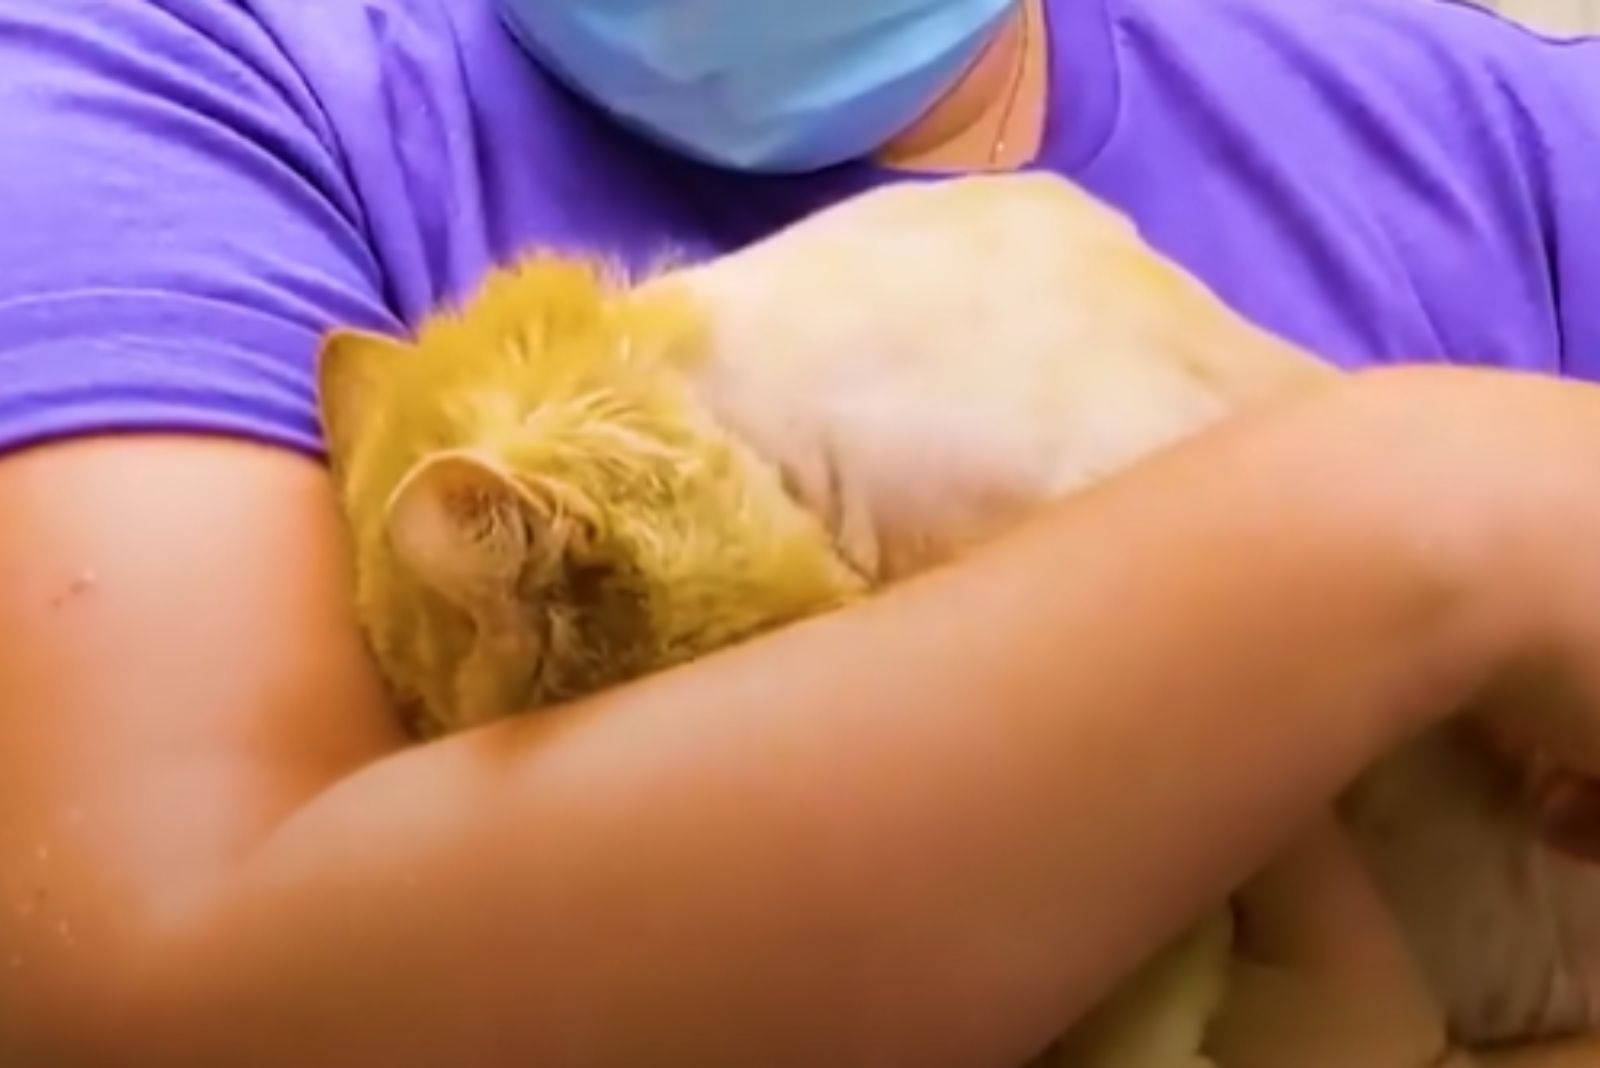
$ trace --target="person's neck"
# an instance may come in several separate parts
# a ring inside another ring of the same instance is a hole
[[[1045,30],[1038,0],[1022,0],[966,74],[911,126],[889,142],[877,155],[878,162],[892,168],[965,171],[991,169],[1014,169],[1031,161],[1037,152],[1043,129]]]

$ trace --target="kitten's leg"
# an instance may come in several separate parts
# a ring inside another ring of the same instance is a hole
[[[1502,1068],[1480,1063],[1448,1049],[1441,1030],[1419,1024],[1409,1015],[1365,989],[1330,983],[1293,971],[1242,961],[1231,972],[1228,1000],[1212,1029],[1207,1048],[1221,1068]]]
[[[1226,996],[1233,937],[1231,919],[1224,910],[1201,922],[1177,942],[1165,949],[1104,1003],[1074,1027],[1040,1065],[1050,1068],[1211,1068],[1212,1062],[1202,1054],[1207,1031]]]
[[[1447,1045],[1443,1013],[1425,985],[1393,917],[1345,833],[1330,815],[1313,827],[1236,897],[1240,918],[1238,948],[1227,999],[1212,1028],[1207,1048],[1224,1068],[1444,1068]]]

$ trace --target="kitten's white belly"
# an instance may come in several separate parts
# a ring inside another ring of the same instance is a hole
[[[1506,770],[1457,727],[1431,733],[1370,773],[1344,804],[1346,820],[1448,1014],[1455,1037],[1471,1046],[1600,1030],[1600,867],[1576,864],[1535,845],[1524,818],[1520,796]]]

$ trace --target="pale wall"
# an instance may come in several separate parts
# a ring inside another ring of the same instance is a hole
[[[1592,33],[1600,35],[1600,0],[1481,0],[1485,5],[1511,17],[1516,18],[1542,31],[1564,34]]]

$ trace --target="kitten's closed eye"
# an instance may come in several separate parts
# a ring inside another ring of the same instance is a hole
[[[616,565],[604,562],[578,562],[569,566],[565,577],[567,586],[573,598],[581,602],[592,601],[601,595],[607,586],[614,583],[621,571]]]

